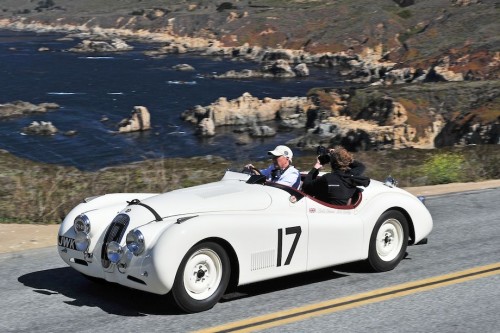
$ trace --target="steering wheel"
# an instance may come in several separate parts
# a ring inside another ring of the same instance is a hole
[[[242,171],[242,173],[248,174],[251,175],[262,175],[262,174],[259,169],[256,168],[252,166],[245,166]]]

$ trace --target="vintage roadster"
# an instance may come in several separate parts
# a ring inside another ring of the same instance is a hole
[[[86,199],[67,215],[60,227],[58,238],[58,250],[61,257],[67,264],[91,279],[98,279],[157,294],[167,294],[184,312],[198,312],[212,308],[229,288],[292,274],[358,261],[363,261],[376,272],[393,270],[404,257],[408,245],[425,242],[434,225],[432,219],[422,200],[392,184],[372,180],[367,188],[360,188],[347,206],[331,206],[288,186],[265,182],[262,176],[227,171],[221,181],[159,194],[129,193],[108,194]]]

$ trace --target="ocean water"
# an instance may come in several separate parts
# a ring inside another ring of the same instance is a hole
[[[52,102],[59,104],[61,109],[46,113],[0,121],[0,148],[27,159],[49,163],[74,166],[82,170],[94,170],[109,166],[152,158],[215,155],[234,159],[243,163],[266,158],[266,151],[300,134],[303,130],[280,132],[273,138],[253,139],[244,145],[236,144],[237,136],[230,127],[218,128],[216,137],[199,139],[195,134],[195,126],[180,119],[180,113],[196,105],[208,105],[221,96],[231,99],[236,98],[247,92],[258,98],[293,96],[304,96],[310,88],[321,86],[341,86],[343,81],[334,73],[324,69],[310,68],[311,76],[307,78],[284,79],[214,80],[205,77],[213,73],[222,73],[229,70],[256,69],[258,64],[194,55],[170,55],[161,59],[154,59],[142,53],[159,45],[144,43],[130,43],[135,47],[133,51],[123,53],[91,54],[72,53],[65,50],[77,45],[81,40],[60,39],[64,35],[5,31],[0,30],[0,104],[20,100],[33,103]],[[113,134],[117,123],[128,116],[136,104],[146,106],[151,113],[152,131],[124,134]],[[21,129],[34,121],[50,121],[59,129],[59,133],[50,137],[21,134]],[[194,67],[195,71],[186,72],[176,71],[171,66],[186,63]],[[63,133],[70,130],[76,130],[78,135],[66,137]],[[51,51],[39,52],[39,47],[47,47]],[[109,118],[104,122],[100,120],[104,117]],[[176,84],[185,81],[189,84]]]

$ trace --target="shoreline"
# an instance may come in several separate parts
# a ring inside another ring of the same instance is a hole
[[[0,255],[5,254],[28,250],[51,247],[57,245],[57,233],[59,228],[59,224],[46,225],[36,224],[0,224],[0,239],[3,239],[0,243]],[[500,179],[494,179],[481,182],[471,183],[454,183],[429,186],[411,187],[402,188],[415,195],[436,196],[464,192],[486,190],[500,187]]]

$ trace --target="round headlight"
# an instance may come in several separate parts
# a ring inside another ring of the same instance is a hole
[[[135,229],[129,232],[126,237],[126,241],[127,247],[128,248],[130,252],[137,256],[138,255],[144,251],[145,247],[144,236],[139,230]]]
[[[121,259],[123,254],[123,249],[120,245],[120,244],[114,241],[108,244],[107,249],[107,256],[110,261],[114,263],[118,263]]]
[[[84,214],[81,214],[75,218],[74,223],[74,229],[77,233],[80,232],[84,232],[88,234],[90,231],[90,221],[88,217]]]
[[[87,251],[88,248],[90,244],[90,238],[87,233],[86,233],[82,231],[78,231],[75,238],[75,247],[77,251],[83,251],[81,252]]]

